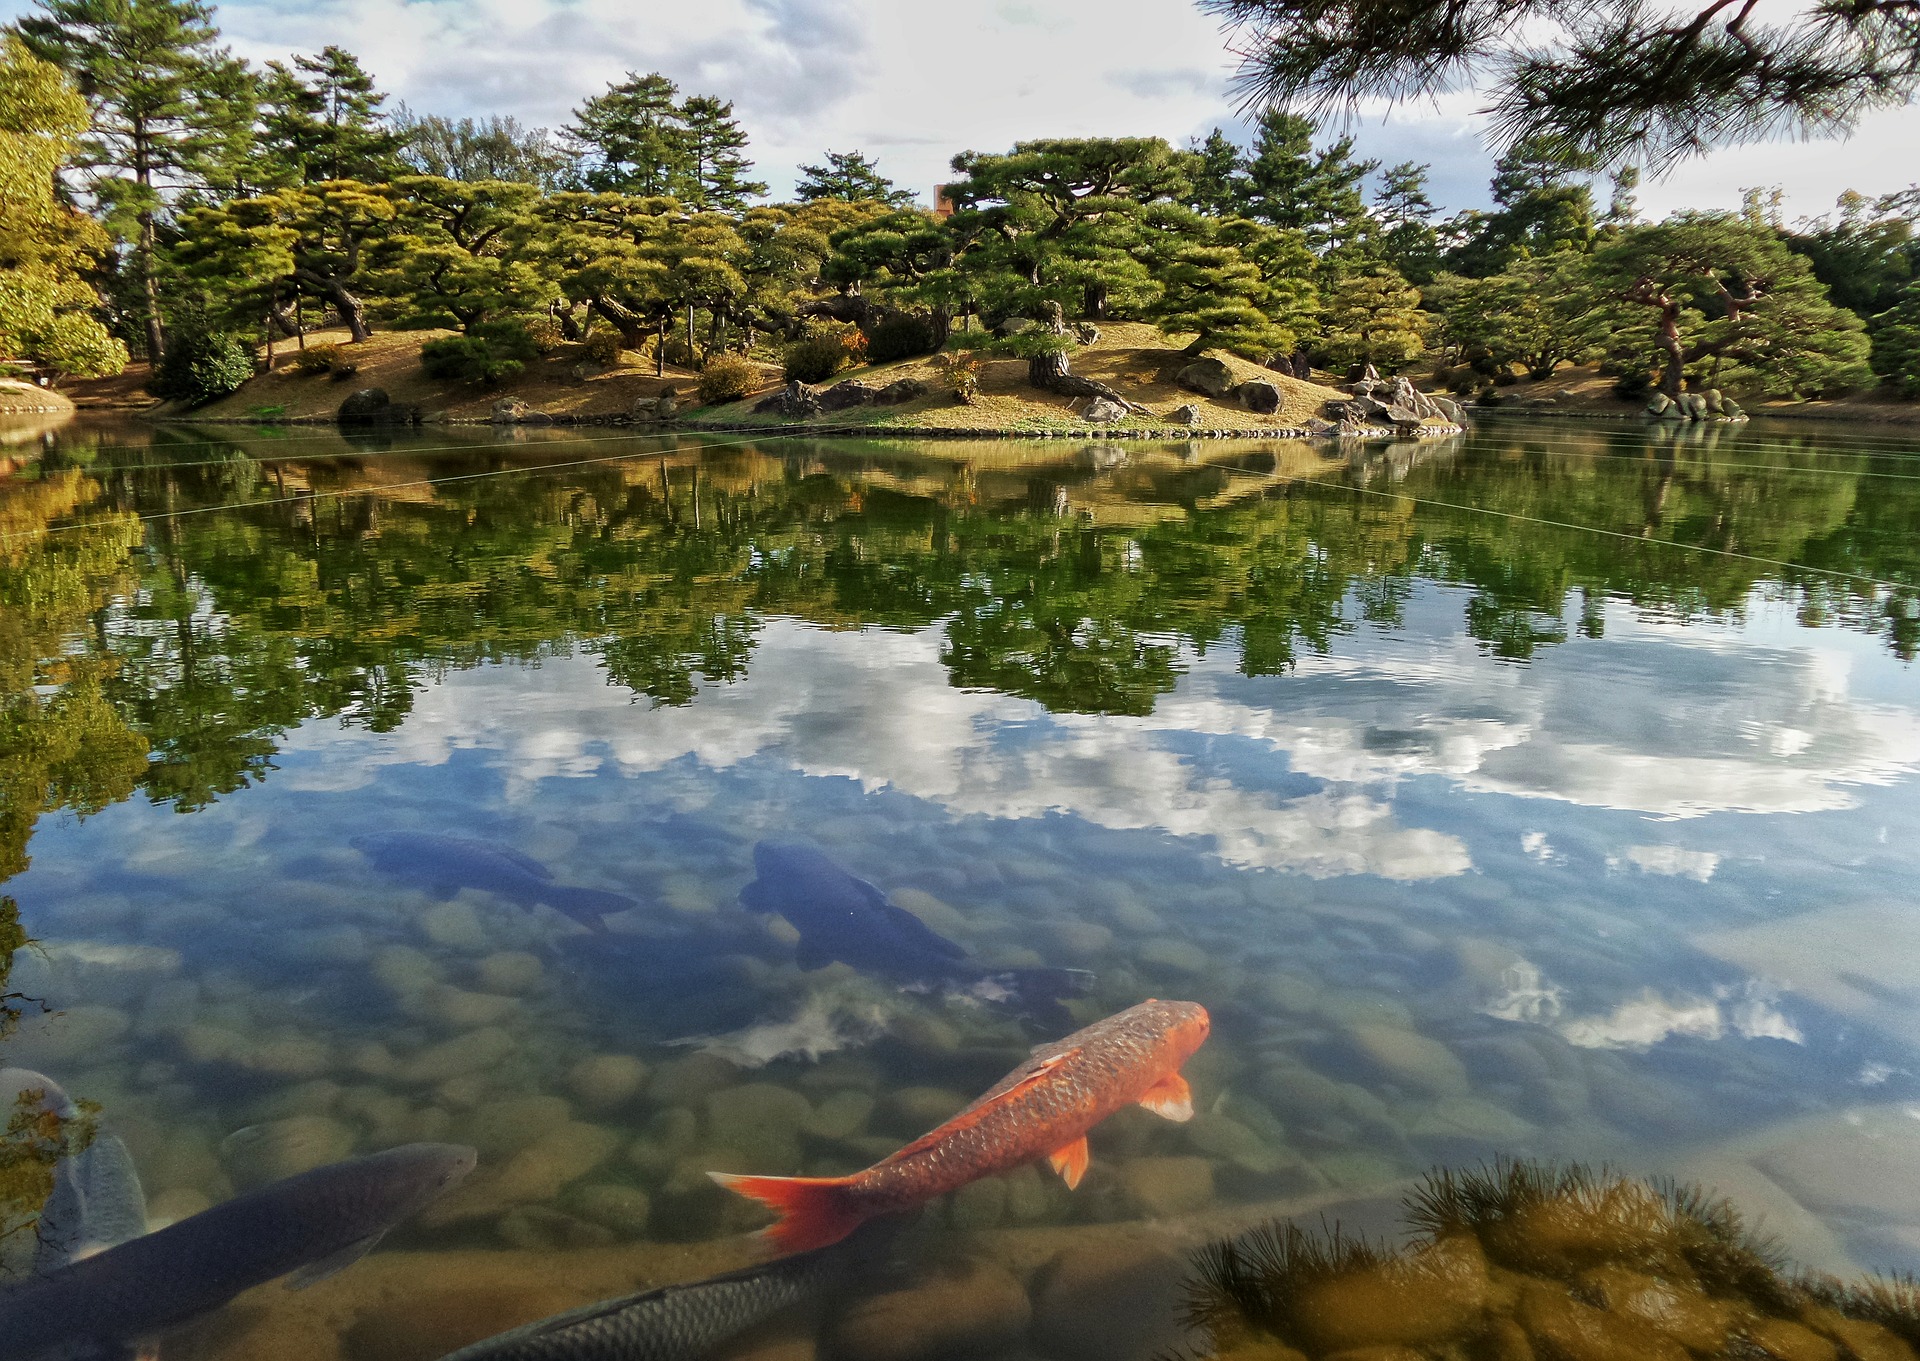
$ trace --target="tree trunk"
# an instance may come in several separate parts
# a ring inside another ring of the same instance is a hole
[[[623,348],[637,350],[644,348],[645,338],[644,319],[638,314],[617,301],[595,296],[589,303],[590,312],[602,317],[621,334]],[[578,327],[574,330],[578,339]]]
[[[166,336],[161,318],[158,287],[154,271],[156,229],[153,214],[144,212],[139,215],[140,231],[139,252],[146,306],[145,326],[150,365],[157,367],[165,358]]]
[[[697,357],[695,352],[694,307],[690,301],[686,307],[686,323],[688,358],[690,367],[697,367]]]
[[[563,306],[558,299],[549,303],[549,316],[555,323],[564,339],[569,342],[578,342],[583,338],[583,334],[570,306]]]
[[[943,302],[932,307],[929,319],[929,329],[932,346],[935,352],[943,350],[952,332],[952,308]]]
[[[1663,308],[1657,334],[1659,347],[1665,352],[1664,371],[1660,388],[1669,398],[1677,398],[1681,393],[1684,374],[1684,355],[1678,324],[1678,304],[1669,303]]]
[[[1147,414],[1147,409],[1129,400],[1116,390],[1102,383],[1071,373],[1068,352],[1062,351],[1034,356],[1029,362],[1028,380],[1031,386],[1069,397],[1107,398],[1120,404],[1136,414]]]
[[[664,360],[665,346],[667,342],[667,319],[663,316],[657,321],[655,342],[656,378],[664,377]]]

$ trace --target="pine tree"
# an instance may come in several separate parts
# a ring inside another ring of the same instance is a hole
[[[168,191],[203,183],[207,167],[219,161],[236,133],[231,58],[219,47],[211,7],[196,0],[38,0],[41,12],[19,20],[17,31],[35,54],[68,72],[80,83],[91,112],[92,130],[81,143],[74,163],[87,173],[88,188],[110,223],[136,242],[134,267],[144,299],[143,320],[149,358],[156,362],[164,355],[165,337],[155,266],[157,229]],[[221,97],[208,100],[209,84]]]
[[[1301,231],[1315,252],[1322,255],[1354,245],[1363,233],[1368,213],[1360,186],[1378,163],[1353,159],[1353,139],[1345,136],[1321,152],[1313,151],[1314,121],[1274,108],[1261,114],[1252,156],[1246,169],[1245,212],[1249,216],[1281,228]]]
[[[401,170],[401,135],[387,126],[380,107],[386,99],[352,53],[331,44],[316,55],[295,57],[292,67],[270,61],[262,85],[264,112],[258,142],[263,184],[310,184],[333,180],[386,181]]]
[[[1592,159],[1561,142],[1535,138],[1511,147],[1497,159],[1491,186],[1496,211],[1477,217],[1476,230],[1462,246],[1449,254],[1449,268],[1476,278],[1497,273],[1523,252],[1544,256],[1565,247],[1585,250],[1593,245],[1596,235],[1592,190],[1584,178],[1596,168]]]
[[[1872,366],[1888,387],[1905,398],[1920,398],[1920,283],[1909,286],[1901,300],[1893,307],[1874,318],[1870,326]]]
[[[1142,312],[1166,333],[1193,334],[1185,353],[1196,356],[1216,347],[1258,362],[1296,347],[1312,304],[1312,258],[1297,235],[1243,219],[1213,220],[1186,209],[1162,205],[1149,210],[1147,236],[1150,266],[1160,294]]]
[[[1374,201],[1373,215],[1377,223],[1373,246],[1382,259],[1415,285],[1429,282],[1438,270],[1440,258],[1439,234],[1433,223],[1438,211],[1425,190],[1429,165],[1405,161],[1385,170]]]
[[[906,208],[916,200],[912,191],[901,190],[889,179],[878,172],[876,164],[860,152],[837,153],[830,150],[825,153],[825,165],[800,165],[801,178],[796,187],[796,197],[804,203],[827,199],[855,202],[879,202],[891,207]]]
[[[1496,144],[1507,149],[1538,136],[1571,146],[1607,165],[1634,163],[1665,171],[1680,159],[1715,146],[1780,138],[1845,136],[1870,109],[1905,105],[1920,89],[1920,29],[1910,0],[1871,0],[1790,7],[1753,24],[1754,1],[1698,0],[1675,8],[1636,0],[1456,0],[1439,6],[1394,0],[1201,0],[1201,7],[1234,27],[1242,90],[1254,103],[1316,112],[1377,98],[1417,102],[1476,80],[1489,98]]]
[[[1319,352],[1330,367],[1370,364],[1389,372],[1404,368],[1425,352],[1425,338],[1433,319],[1419,308],[1420,296],[1398,273],[1383,266],[1339,280],[1329,301],[1324,332],[1318,340]]]
[[[749,138],[733,114],[733,103],[709,96],[688,96],[680,106],[686,173],[685,189],[680,196],[694,209],[743,212],[748,198],[764,196],[769,189],[765,183],[748,180],[753,164],[744,154]]]
[[[692,170],[683,114],[676,101],[678,86],[657,72],[643,77],[629,72],[625,80],[612,84],[605,93],[588,98],[574,113],[574,122],[561,132],[579,159],[579,180],[590,190],[629,193],[645,196],[674,196],[685,192]]]
[[[1207,216],[1232,217],[1243,214],[1246,188],[1246,162],[1240,150],[1219,127],[1214,127],[1204,140],[1191,144],[1190,191],[1185,200],[1186,205]]]

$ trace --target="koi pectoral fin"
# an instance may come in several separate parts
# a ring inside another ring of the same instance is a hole
[[[1189,1083],[1176,1071],[1160,1079],[1140,1097],[1138,1104],[1164,1118],[1178,1122],[1185,1122],[1193,1116],[1192,1096]]]
[[[1048,1159],[1050,1167],[1061,1176],[1070,1190],[1076,1188],[1087,1170],[1090,1155],[1087,1138],[1083,1135],[1076,1140],[1051,1154]]]

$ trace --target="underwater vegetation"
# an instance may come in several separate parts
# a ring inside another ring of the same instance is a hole
[[[1773,1242],[1749,1228],[1733,1206],[1690,1185],[1625,1177],[1587,1168],[1504,1160],[1476,1170],[1431,1172],[1403,1203],[1411,1239],[1400,1249],[1346,1235],[1335,1225],[1317,1233],[1279,1222],[1200,1250],[1187,1285],[1187,1321],[1206,1341],[1193,1355],[1221,1361],[1363,1361],[1686,1361],[1691,1356],[1783,1361],[1912,1361],[1920,1350],[1920,1283],[1905,1277],[1846,1281],[1794,1271]]]

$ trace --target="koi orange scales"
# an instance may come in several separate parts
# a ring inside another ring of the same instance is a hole
[[[1046,1157],[1071,1188],[1078,1185],[1088,1163],[1087,1132],[1117,1110],[1135,1102],[1169,1119],[1184,1121],[1192,1115],[1190,1089],[1178,1069],[1208,1037],[1211,1022],[1205,1007],[1189,1002],[1149,1000],[1033,1051],[1033,1056],[955,1117],[875,1165],[848,1177],[796,1178],[710,1174],[720,1185],[765,1203],[781,1216],[765,1234],[784,1251],[803,1251],[838,1242],[868,1218],[911,1208],[975,1181]]]

